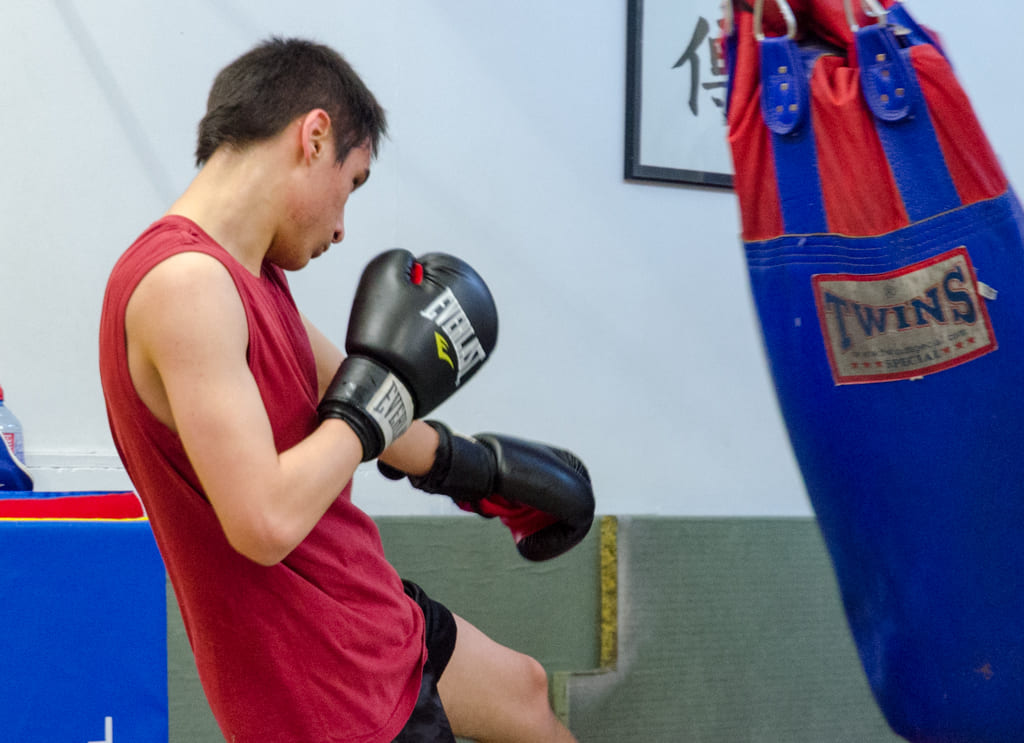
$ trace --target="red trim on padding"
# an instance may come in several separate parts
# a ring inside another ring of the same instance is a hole
[[[69,492],[51,493],[17,492],[0,493],[0,518],[12,519],[133,519],[146,517],[140,501],[134,492]]]

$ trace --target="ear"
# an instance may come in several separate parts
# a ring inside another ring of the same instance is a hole
[[[330,116],[322,109],[312,109],[299,120],[299,128],[301,155],[307,165],[327,153],[333,135]]]

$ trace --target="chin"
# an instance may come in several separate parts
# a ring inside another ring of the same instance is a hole
[[[310,258],[308,257],[303,257],[291,256],[285,259],[276,259],[271,258],[270,261],[283,270],[288,271],[297,271],[302,269],[308,265]]]

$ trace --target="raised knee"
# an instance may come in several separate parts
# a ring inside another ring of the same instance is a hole
[[[539,661],[529,656],[524,656],[524,671],[523,675],[526,693],[531,703],[542,704],[547,708],[549,691],[548,682],[548,676],[546,671]]]

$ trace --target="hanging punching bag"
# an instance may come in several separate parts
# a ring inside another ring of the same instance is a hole
[[[830,555],[851,630],[873,694],[892,729],[914,743],[1020,743],[1024,738],[1024,454],[1024,247],[1021,208],[938,41],[900,3],[854,0],[731,0],[732,24],[724,43],[730,72],[728,121],[749,277],[778,401],[810,500]]]

